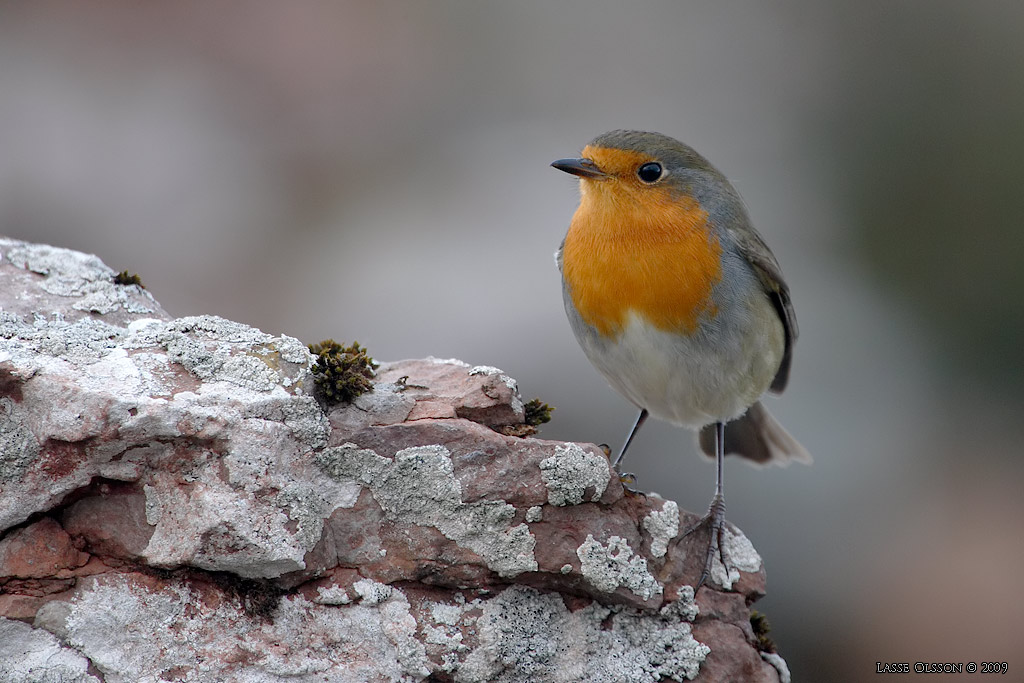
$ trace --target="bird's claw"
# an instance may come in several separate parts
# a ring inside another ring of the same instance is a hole
[[[684,531],[681,535],[684,537],[705,526],[711,526],[709,541],[701,574],[699,580],[694,586],[694,596],[710,576],[714,558],[717,553],[720,560],[728,575],[729,567],[726,558],[722,539],[725,520],[725,507],[724,500],[720,495],[716,494],[712,501],[707,514]]]
[[[617,472],[621,484],[626,492],[636,494],[643,493],[635,487],[638,481],[636,475],[631,472],[625,472],[621,473]]]

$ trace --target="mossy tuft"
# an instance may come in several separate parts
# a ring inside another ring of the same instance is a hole
[[[309,350],[317,357],[312,369],[315,385],[324,401],[329,405],[352,401],[356,397],[373,389],[371,380],[378,365],[367,353],[366,349],[355,342],[350,346],[343,346],[332,339],[328,339],[316,344],[309,345]]]
[[[275,613],[286,591],[275,585],[272,581],[265,579],[248,579],[226,572],[208,572],[207,576],[230,597],[236,601],[247,615],[258,618],[263,622],[273,624]]]
[[[551,411],[555,409],[538,399],[534,399],[524,404],[524,423],[520,424],[503,425],[494,429],[503,435],[523,438],[533,436],[538,432],[537,427],[550,421],[551,417]]]
[[[547,423],[551,420],[551,413],[554,409],[553,407],[536,399],[529,401],[524,404],[525,416],[525,424],[535,427]]]
[[[769,635],[771,627],[765,614],[752,610],[750,616],[750,622],[756,640],[757,651],[771,653],[776,653],[776,645],[773,640]]]
[[[128,270],[124,270],[114,276],[113,281],[114,285],[120,285],[125,286],[132,285],[136,285],[143,289],[145,289],[138,274],[130,274]]]

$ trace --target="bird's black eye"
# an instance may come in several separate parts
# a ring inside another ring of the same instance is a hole
[[[654,183],[662,177],[663,171],[661,164],[654,162],[642,164],[637,171],[638,176],[644,183]]]

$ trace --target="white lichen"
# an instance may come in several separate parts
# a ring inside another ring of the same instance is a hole
[[[118,576],[92,582],[74,598],[64,620],[62,637],[66,644],[88,658],[108,682],[159,681],[173,670],[175,680],[196,683],[215,680],[230,683],[254,681],[288,680],[303,683],[356,683],[369,680],[421,680],[430,674],[424,646],[416,638],[417,625],[405,595],[394,589],[383,601],[366,600],[344,607],[319,605],[300,596],[284,596],[274,610],[272,621],[249,615],[233,600],[208,601],[185,583],[169,582],[157,591]],[[367,586],[367,592],[380,596],[377,586]]]
[[[740,577],[739,571],[750,572],[758,572],[762,565],[762,559],[747,537],[740,531],[730,524],[725,524],[722,533],[722,549],[729,566],[728,572],[722,563],[718,552],[712,557],[711,579],[726,589],[731,589]]]
[[[621,586],[626,588],[646,601],[663,593],[663,587],[648,570],[646,559],[635,554],[626,540],[618,536],[611,536],[605,546],[594,539],[593,535],[588,534],[586,541],[578,547],[577,554],[581,563],[581,575],[595,588],[606,593],[611,593]]]
[[[339,586],[320,586],[317,590],[317,595],[313,600],[315,603],[325,605],[346,605],[352,603],[352,598],[344,588]]]
[[[588,681],[592,683],[652,683],[669,678],[680,680],[694,678],[710,649],[693,638],[690,623],[695,613],[691,594],[683,593],[679,600],[653,615],[629,608],[603,606],[596,602],[573,612],[567,609],[559,595],[541,593],[529,588],[513,586],[483,604],[483,613],[477,624],[479,643],[453,674],[457,683],[537,683],[571,681]]]
[[[458,545],[479,555],[490,569],[507,578],[539,568],[534,553],[536,540],[526,524],[511,526],[516,507],[499,500],[463,503],[461,484],[455,476],[449,452],[444,446],[436,445],[407,448],[396,453],[394,460],[388,460],[367,449],[360,449],[351,443],[340,447],[327,449],[318,456],[318,462],[333,477],[352,478],[369,487],[375,499],[391,519],[435,528]]]
[[[660,510],[654,510],[643,519],[643,528],[652,535],[651,546],[651,554],[658,559],[664,557],[667,551],[668,543],[679,534],[679,525],[680,521],[678,504],[673,501],[665,500]]]
[[[591,487],[593,491],[588,500],[595,502],[601,498],[610,480],[610,469],[606,458],[585,450],[577,443],[566,443],[556,447],[555,454],[540,462],[541,476],[548,490],[548,503],[559,506],[576,505],[584,501],[586,490]]]
[[[761,652],[760,654],[763,660],[767,662],[775,668],[779,675],[779,679],[780,683],[791,683],[791,673],[786,662],[781,656],[776,653]]]
[[[44,683],[100,683],[100,679],[88,673],[90,662],[79,653],[65,646],[57,637],[45,630],[33,627],[22,622],[0,617],[0,681]]]
[[[367,605],[377,605],[389,599],[392,595],[394,590],[391,586],[377,582],[371,579],[364,578],[357,581],[353,584],[353,589],[357,595],[362,599],[360,604]]]

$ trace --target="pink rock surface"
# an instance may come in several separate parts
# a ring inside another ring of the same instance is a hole
[[[86,564],[90,556],[76,548],[71,538],[57,522],[49,518],[44,519],[24,527],[14,529],[0,540],[0,576],[19,578],[43,578],[59,576]]]
[[[142,289],[112,285],[113,272],[86,254],[0,239],[0,316],[0,668],[32,681],[49,661],[63,680],[107,680],[528,681],[788,680],[781,657],[766,661],[756,649],[748,606],[765,591],[762,560],[733,526],[726,533],[730,572],[719,564],[695,601],[691,585],[700,572],[706,535],[678,533],[697,517],[658,497],[626,493],[597,446],[506,436],[495,429],[525,424],[516,382],[495,368],[431,359],[381,364],[372,391],[325,412],[313,394],[310,353],[299,341],[210,316],[170,319]]]

